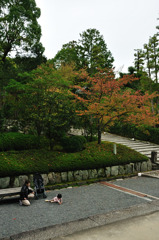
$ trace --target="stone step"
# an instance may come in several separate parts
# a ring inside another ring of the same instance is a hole
[[[151,152],[146,152],[136,151],[144,155],[148,155],[151,156]],[[157,155],[158,155],[159,158],[159,151]]]
[[[151,158],[151,153],[145,153],[139,152],[139,153],[148,157],[149,158]],[[157,158],[158,160],[159,162],[159,153]]]
[[[151,152],[153,151],[157,151],[158,155],[157,159],[159,163],[159,145],[151,143],[138,140],[133,140],[130,138],[123,137],[113,134],[109,133],[105,132],[107,133],[102,134],[102,141],[106,141],[115,143],[124,145],[138,152],[143,155],[147,156],[147,157],[151,158]],[[76,131],[75,129],[75,135],[81,135],[82,133],[83,132],[78,130]]]
[[[153,151],[147,150],[145,149],[144,151],[144,149],[140,150],[133,148],[132,149],[143,154],[147,154],[151,155],[151,152]],[[157,152],[158,156],[159,155],[159,151],[154,151]]]
[[[141,149],[131,148],[134,150],[138,152],[149,153],[151,154],[151,152],[155,152],[159,153],[159,151],[157,151],[153,149],[149,150],[145,149]]]
[[[144,150],[140,151],[136,151],[138,150],[135,151],[142,153],[143,154],[150,154],[151,156],[151,151]],[[159,152],[157,152],[158,153],[159,155]],[[134,148],[134,150],[135,150],[135,149]]]
[[[158,165],[154,164],[152,164],[152,170],[159,170],[159,169]]]
[[[145,154],[151,155],[151,153],[152,151],[147,150],[149,151],[142,149],[143,150],[139,150],[132,148],[134,150],[140,153]],[[154,151],[157,152],[158,157],[159,155],[159,151]]]
[[[143,145],[139,144],[141,145],[137,144],[139,145],[133,144],[126,144],[124,145],[132,146],[138,148],[143,148],[152,149],[150,148],[155,149],[159,149],[159,146],[147,145],[145,145],[141,144]]]
[[[159,163],[159,145],[147,142],[136,140],[135,141],[129,138],[123,137],[108,133],[106,133],[102,135],[102,140],[105,141],[113,142],[115,143],[124,145],[138,152],[143,155],[148,156],[146,157],[151,158],[151,153],[152,151],[156,151],[158,154],[158,155],[157,159]]]
[[[140,147],[132,145],[124,144],[122,144],[129,147],[139,152],[148,152],[155,151],[159,152],[159,147],[154,147],[148,146],[150,147],[145,146],[147,147],[143,146],[140,146]]]
[[[148,149],[152,150],[150,149],[158,150],[159,152],[159,147],[153,146],[148,145],[150,146],[145,146],[141,145],[143,146],[135,146],[136,149],[144,149],[144,148]],[[134,146],[133,145],[133,147],[134,147]]]
[[[158,145],[148,143],[134,142],[129,141],[125,142],[127,141],[120,142],[122,141],[115,141],[122,144],[126,144],[136,146],[143,146],[147,147],[145,146],[159,147]]]
[[[154,147],[159,147],[156,145],[151,145],[148,143],[133,142],[129,141],[118,141],[114,139],[113,138],[112,142],[115,142],[119,144],[127,145],[141,147],[139,146],[144,147],[144,146],[147,147],[151,146]],[[110,142],[112,141],[110,140],[109,140]],[[104,138],[103,140],[105,140]]]
[[[125,142],[121,142],[115,141],[119,144],[127,145],[134,146],[150,146],[148,145],[141,145],[141,143],[137,143]]]
[[[151,150],[154,151],[159,151],[159,148],[154,147],[156,148],[149,146],[150,147],[146,146],[140,146],[140,147],[135,145],[134,147],[134,145],[122,144],[123,145],[128,146],[126,147],[132,148],[138,150],[140,150],[145,149],[151,151]]]

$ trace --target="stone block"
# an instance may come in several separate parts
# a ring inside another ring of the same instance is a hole
[[[20,175],[19,178],[19,185],[22,186],[23,186],[26,180],[28,180],[28,176],[26,175]]]
[[[50,172],[48,175],[48,178],[49,184],[55,184],[55,173],[54,172]]]
[[[87,170],[83,170],[82,172],[82,176],[83,180],[87,180],[88,178],[88,171]]]
[[[68,180],[69,182],[73,182],[74,180],[74,178],[73,171],[69,171],[68,174]]]
[[[134,166],[135,164],[134,163],[130,163],[130,164],[132,168],[132,173],[136,172],[135,171],[135,167]]]
[[[117,174],[121,175],[125,175],[125,170],[124,166],[119,166],[119,170],[118,168],[119,173]]]
[[[142,162],[141,165],[141,172],[146,172],[148,167],[147,166],[147,162]]]
[[[0,188],[3,189],[4,188],[8,188],[10,184],[10,177],[3,177],[5,178],[0,178]]]
[[[41,174],[41,175],[43,179],[44,186],[48,184],[49,180],[48,179],[48,175],[46,174]]]
[[[62,182],[67,182],[68,181],[68,177],[67,172],[61,172],[61,178]]]
[[[157,152],[155,151],[151,151],[151,159],[152,163],[157,163]]]
[[[141,162],[138,162],[134,164],[134,168],[136,172],[140,172],[141,170]]]
[[[130,164],[126,164],[125,167],[125,174],[132,174],[134,169],[134,165]]]
[[[33,174],[30,174],[28,177],[28,178],[30,182],[31,186],[34,186],[33,178]]]
[[[93,170],[88,170],[89,179],[94,179],[98,177],[98,174],[96,169],[91,169]]]
[[[55,173],[55,183],[61,183],[61,173]]]
[[[20,186],[19,179],[18,177],[15,177],[13,183],[13,187],[19,187]]]
[[[117,166],[112,166],[111,169],[111,176],[117,176],[119,173],[119,167]]]
[[[151,160],[148,160],[147,163],[147,170],[150,171],[152,170],[152,164]]]
[[[81,181],[82,179],[82,171],[80,170],[76,171],[74,171],[74,177],[75,181]]]
[[[98,177],[105,177],[106,176],[105,171],[105,169],[104,168],[100,168],[99,170],[98,168]]]
[[[111,173],[111,168],[110,167],[106,167],[105,170],[106,177],[110,177]]]

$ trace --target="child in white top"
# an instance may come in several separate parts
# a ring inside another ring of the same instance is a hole
[[[47,202],[51,202],[52,203],[56,202],[61,205],[62,203],[62,194],[58,194],[57,196],[50,200],[44,200]]]

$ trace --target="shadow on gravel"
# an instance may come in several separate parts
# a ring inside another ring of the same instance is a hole
[[[19,197],[15,197],[13,198],[7,198],[0,200],[0,205],[7,204],[19,203]]]

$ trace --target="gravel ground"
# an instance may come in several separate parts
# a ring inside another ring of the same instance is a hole
[[[125,187],[134,190],[147,194],[157,197],[159,197],[159,179],[155,178],[143,177],[136,177],[132,178],[128,178],[121,181],[113,181],[113,183],[119,186]]]
[[[50,203],[45,202],[44,199],[34,200],[31,201],[31,206],[27,207],[21,206],[16,202],[1,204],[0,207],[1,218],[0,219],[0,238],[5,237],[30,230],[71,221],[91,216],[93,215],[106,213],[117,210],[121,210],[121,209],[147,202],[146,200],[133,196],[111,189],[105,186],[98,183],[92,185],[77,187],[66,189],[51,191],[47,193],[49,199],[55,196],[60,192],[63,196],[63,204],[61,205]],[[126,180],[119,182],[115,182],[118,184],[126,184],[129,188],[131,184],[134,188],[138,182],[141,183],[140,191],[141,190],[145,193],[145,187],[148,191],[149,187],[145,184],[146,179],[141,178],[137,179],[132,179]],[[148,181],[152,188],[154,183],[157,190],[157,181],[152,179]],[[148,193],[152,194],[152,191]]]

